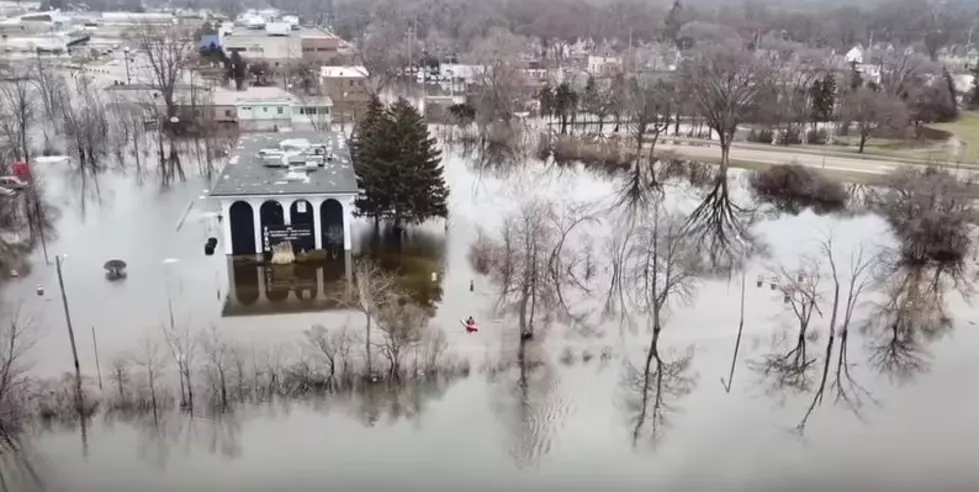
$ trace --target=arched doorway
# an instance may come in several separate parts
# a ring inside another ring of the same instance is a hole
[[[273,226],[279,226],[284,225],[284,213],[283,208],[279,202],[271,200],[264,202],[260,208],[260,215],[263,237],[262,251],[267,252],[271,250],[265,247],[264,235],[266,227]]]
[[[310,251],[315,249],[314,228],[314,212],[310,203],[302,199],[294,201],[290,207],[291,224],[295,229],[304,228],[310,231],[308,236],[300,237],[293,241],[293,247],[296,252],[303,251]]]
[[[228,220],[230,221],[232,250],[232,255],[255,254],[256,252],[253,209],[249,203],[242,201],[236,201],[230,206]]]
[[[325,250],[335,253],[341,252],[344,248],[344,228],[343,224],[344,220],[343,206],[336,199],[327,199],[320,205],[322,243]]]

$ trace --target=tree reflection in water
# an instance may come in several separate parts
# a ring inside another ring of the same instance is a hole
[[[33,449],[19,439],[3,433],[0,437],[0,492],[24,490],[45,490],[45,483],[35,461]]]
[[[633,446],[637,446],[641,436],[646,432],[654,445],[659,442],[664,430],[669,424],[669,416],[679,410],[677,402],[694,390],[697,380],[697,375],[691,372],[694,353],[691,348],[674,357],[662,357],[658,348],[654,348],[651,360],[654,364],[638,367],[626,361],[623,387],[626,393],[626,410],[630,415]]]
[[[971,295],[971,286],[963,277],[961,266],[923,265],[895,266],[881,279],[881,289],[885,295],[884,301],[878,304],[861,331],[868,337],[866,344],[869,365],[896,383],[905,383],[913,380],[917,375],[930,369],[931,357],[927,346],[947,334],[953,327],[953,323],[946,310],[945,295],[950,290],[956,290],[967,298]]]
[[[515,360],[504,361],[489,370],[490,381],[495,384],[493,411],[500,416],[507,431],[510,455],[518,467],[536,467],[542,458],[551,451],[555,435],[564,422],[571,409],[570,402],[561,392],[561,382],[559,374],[546,359],[539,342],[523,340],[519,344]]]

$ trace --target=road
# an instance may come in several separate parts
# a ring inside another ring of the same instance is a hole
[[[874,174],[879,175],[886,174],[902,166],[914,165],[902,162],[832,156],[823,156],[817,154],[779,150],[768,150],[742,147],[735,145],[731,147],[730,158],[735,161],[750,161],[765,164],[779,165],[793,163],[808,167],[824,169],[828,171],[838,171],[852,173]],[[657,150],[668,150],[689,158],[718,160],[720,156],[720,148],[716,145],[682,145],[662,143],[657,145]]]

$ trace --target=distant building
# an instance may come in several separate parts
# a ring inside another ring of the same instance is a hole
[[[359,193],[357,182],[346,141],[342,134],[332,132],[247,135],[240,139],[238,153],[231,158],[209,193],[209,197],[221,202],[224,250],[227,255],[243,255],[270,254],[277,245],[289,241],[294,252],[318,250],[348,251],[352,250],[351,231],[355,199]]]
[[[303,28],[283,22],[264,23],[261,28],[234,28],[229,32],[222,27],[220,45],[226,52],[238,52],[247,59],[266,61],[274,65],[307,63],[319,65],[332,62],[338,57],[342,43],[337,37],[317,29]]]
[[[214,112],[214,121],[221,123],[231,123],[237,125],[241,131],[270,131],[287,129],[308,130],[328,130],[332,124],[333,104],[329,97],[300,98],[278,87],[250,87],[241,91],[216,87],[211,94],[211,102]]]
[[[356,122],[366,110],[370,97],[367,85],[367,70],[362,66],[323,66],[320,70],[320,82],[321,92],[332,100],[334,105],[334,114],[336,121],[341,123]]]
[[[604,76],[611,75],[622,70],[622,58],[615,56],[589,56],[587,60],[587,66],[586,70],[590,74],[598,76]]]
[[[864,56],[863,49],[859,46],[853,46],[844,56],[846,63],[851,64],[862,64],[864,60]]]

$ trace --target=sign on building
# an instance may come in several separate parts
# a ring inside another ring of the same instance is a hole
[[[302,251],[312,251],[315,247],[315,242],[313,232],[313,228],[311,224],[297,224],[293,225],[263,225],[263,251],[267,253],[271,252],[273,247],[287,241],[291,243],[295,253]]]

